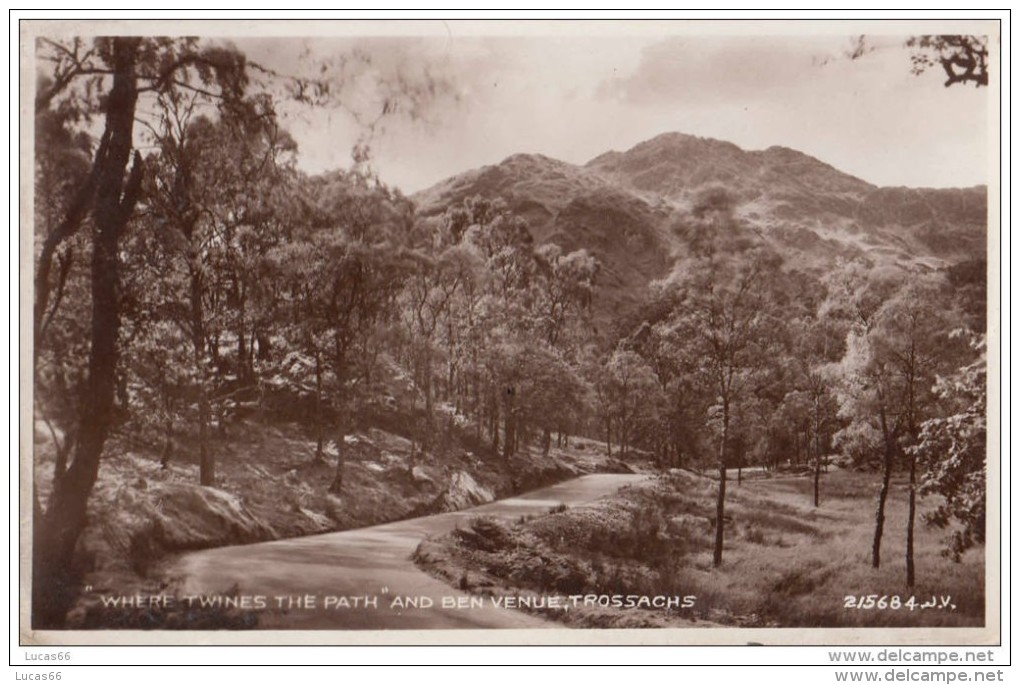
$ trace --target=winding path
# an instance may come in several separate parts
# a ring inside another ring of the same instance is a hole
[[[647,479],[647,475],[593,474],[514,497],[466,510],[417,518],[354,530],[188,553],[175,560],[167,570],[169,576],[181,579],[183,595],[216,595],[235,587],[238,594],[266,596],[269,610],[259,612],[259,629],[360,629],[537,628],[551,625],[540,618],[486,603],[483,608],[462,609],[442,607],[442,599],[468,596],[416,568],[410,556],[423,538],[453,530],[457,523],[480,514],[511,520],[527,514],[543,513],[560,504],[575,506],[612,493],[621,487]],[[277,608],[276,597],[295,597],[315,595],[317,608]],[[390,608],[394,597],[431,598],[432,607]],[[377,596],[378,607],[364,607],[364,597]],[[325,608],[321,605],[331,596],[332,606]],[[341,606],[341,596],[349,606]],[[362,606],[354,606],[358,597]]]

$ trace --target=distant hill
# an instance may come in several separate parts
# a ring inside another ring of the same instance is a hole
[[[527,219],[537,242],[554,242],[566,249],[589,248],[602,262],[599,305],[603,312],[617,312],[641,298],[649,281],[666,274],[683,242],[675,230],[694,209],[695,202],[708,188],[724,188],[742,225],[757,232],[798,268],[819,273],[832,267],[838,259],[859,257],[914,268],[934,269],[985,257],[987,229],[987,194],[985,186],[959,189],[879,188],[796,150],[781,147],[749,152],[731,143],[670,132],[641,143],[624,152],[609,151],[580,166],[534,154],[516,154],[497,164],[469,171],[443,181],[413,196],[421,214],[434,215],[470,196],[503,198],[511,209]]]

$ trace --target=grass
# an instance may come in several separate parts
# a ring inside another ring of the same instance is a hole
[[[902,479],[894,481],[887,506],[881,565],[877,570],[870,564],[878,477],[874,474],[835,470],[823,475],[821,507],[813,508],[811,478],[759,479],[728,488],[723,565],[713,568],[715,482],[689,473],[675,473],[648,487],[630,488],[598,502],[512,523],[475,519],[461,535],[426,541],[416,554],[419,565],[465,590],[484,593],[695,595],[695,607],[682,611],[603,609],[552,613],[552,617],[581,626],[658,626],[704,621],[722,625],[804,627],[869,626],[978,626],[984,623],[984,549],[973,550],[958,564],[942,555],[946,532],[924,526],[919,515],[915,533],[917,579],[913,589],[905,585],[906,486]],[[898,598],[901,609],[857,609],[844,606],[868,596]],[[920,605],[934,597],[951,596],[955,609],[909,609],[906,604],[912,595]],[[922,500],[919,514],[932,504]]]

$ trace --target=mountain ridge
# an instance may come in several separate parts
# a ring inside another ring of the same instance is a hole
[[[455,175],[411,196],[423,217],[434,216],[469,197],[503,198],[510,210],[526,218],[537,243],[553,242],[568,250],[587,247],[603,264],[601,291],[611,312],[641,299],[649,282],[665,275],[684,246],[681,227],[690,221],[706,194],[717,193],[741,225],[756,232],[798,269],[823,273],[842,259],[861,258],[911,269],[938,269],[984,257],[987,238],[987,187],[949,188],[884,187],[869,183],[802,152],[779,145],[749,152],[730,142],[675,132],[657,135],[624,151],[607,151],[582,164],[573,164],[538,153],[518,153],[492,164]]]

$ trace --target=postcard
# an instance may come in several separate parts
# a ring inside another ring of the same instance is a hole
[[[22,280],[21,645],[248,644],[577,644],[994,645],[1000,643],[999,260],[999,23],[994,21],[24,21],[21,28],[21,276]]]

